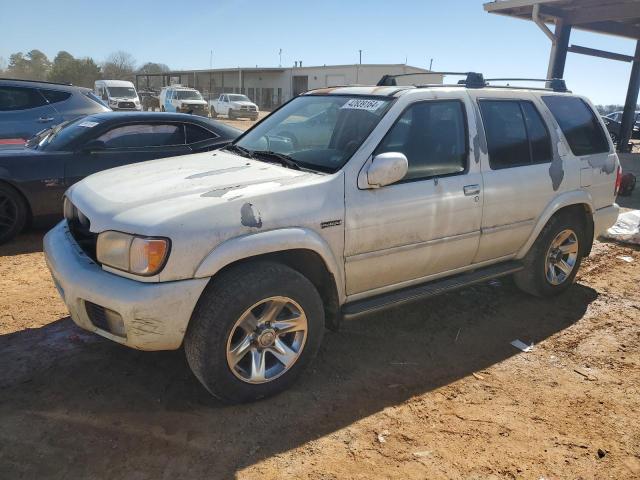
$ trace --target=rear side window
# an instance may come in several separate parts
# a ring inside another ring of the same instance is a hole
[[[46,99],[50,104],[64,101],[70,98],[71,94],[70,92],[59,91],[55,90],[48,90],[40,89],[40,92]]]
[[[465,172],[467,161],[466,120],[462,103],[458,101],[431,101],[418,103],[408,107],[387,134],[378,148],[376,153],[393,152],[403,153],[408,158],[408,171],[403,180],[416,180]]]
[[[162,146],[185,145],[184,130],[182,125],[154,124],[137,124],[117,127],[101,135],[97,140],[104,142],[106,149],[121,148],[160,147]]]
[[[543,96],[543,100],[557,121],[574,155],[581,156],[609,152],[609,144],[603,130],[594,113],[582,99],[575,97],[553,96]]]
[[[190,124],[185,124],[186,134],[186,143],[190,144],[202,141],[213,139],[218,137],[218,135],[198,126]]]
[[[552,160],[551,142],[548,131],[538,111],[531,102],[514,100],[481,100],[480,105],[488,146],[490,167],[494,170],[530,165],[534,163],[546,163]]]
[[[46,100],[36,89],[32,88],[5,86],[0,86],[0,111],[9,111],[24,110],[39,107],[47,104]]]

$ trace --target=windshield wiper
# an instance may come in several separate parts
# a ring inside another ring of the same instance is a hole
[[[239,154],[244,157],[253,159],[255,158],[253,154],[250,150],[235,144],[230,144],[223,148],[223,150],[234,152]]]
[[[286,167],[298,170],[302,170],[301,169],[300,165],[291,157],[285,154],[280,153],[272,151],[254,151],[253,154],[256,155],[274,159]]]

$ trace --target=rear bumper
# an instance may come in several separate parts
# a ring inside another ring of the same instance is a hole
[[[121,344],[140,350],[172,350],[180,347],[193,310],[201,294],[208,282],[208,278],[158,283],[144,283],[119,276],[105,271],[84,254],[69,232],[66,221],[62,221],[44,237],[45,258],[59,292],[68,308],[73,321],[79,326]],[[111,310],[120,316],[124,325],[124,334],[117,335],[92,323],[87,307],[92,304]]]
[[[594,239],[605,233],[607,229],[616,223],[619,213],[619,205],[615,204],[596,210],[593,215],[594,227]]]

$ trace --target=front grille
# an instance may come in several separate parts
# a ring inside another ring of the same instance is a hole
[[[91,302],[85,301],[85,307],[87,315],[94,326],[101,329],[107,331],[111,331],[107,320],[105,308],[99,305],[95,304]]]
[[[83,251],[89,257],[94,261],[97,262],[96,252],[97,238],[97,234],[90,231],[90,220],[80,212],[75,206],[71,206],[71,208],[65,208],[65,217],[67,221],[70,233]]]
[[[132,102],[119,102],[118,104],[118,108],[127,108],[131,109],[135,108],[135,104]]]

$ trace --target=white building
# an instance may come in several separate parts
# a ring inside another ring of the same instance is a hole
[[[181,70],[158,75],[136,75],[137,88],[144,88],[149,85],[159,86],[157,77],[161,77],[161,85],[179,84],[196,88],[207,98],[210,94],[212,99],[222,93],[243,93],[265,110],[278,106],[299,94],[311,89],[333,86],[358,84],[367,85],[374,85],[386,74],[416,73],[421,74],[397,78],[398,85],[422,84],[442,84],[443,76],[439,74],[430,74],[428,70],[403,64],[353,64],[351,65],[333,65],[272,68],[236,68],[201,70]]]

